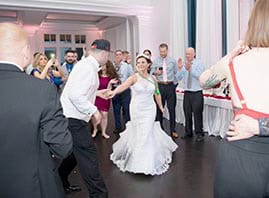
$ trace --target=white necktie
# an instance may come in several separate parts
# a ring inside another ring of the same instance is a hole
[[[163,62],[163,81],[166,82],[167,82],[167,69],[166,60],[164,57]]]

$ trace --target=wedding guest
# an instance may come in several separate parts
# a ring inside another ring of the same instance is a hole
[[[152,53],[149,49],[145,49],[143,52],[143,54],[147,56],[151,59],[152,55]]]
[[[184,89],[183,108],[185,119],[185,134],[180,138],[185,139],[193,137],[193,119],[194,121],[194,129],[196,136],[196,141],[198,142],[203,141],[204,137],[203,126],[203,108],[204,102],[202,89],[199,83],[199,78],[202,73],[205,69],[205,66],[199,59],[195,58],[195,52],[194,48],[187,48],[185,53],[186,59],[184,63],[180,58],[178,61],[178,66],[181,71],[179,77],[178,75],[178,80],[183,79],[184,83]]]
[[[149,49],[145,49],[143,52],[143,54],[147,56],[151,59],[152,55],[151,51]],[[149,74],[151,70],[152,63],[151,63],[148,69]]]
[[[68,77],[71,72],[72,71],[75,64],[76,59],[75,58],[74,51],[69,49],[70,50],[65,51],[65,55],[64,57],[65,61],[62,66],[62,68],[64,71],[65,76]]]
[[[113,64],[109,59],[106,64],[102,65],[101,69],[98,73],[99,77],[99,82],[100,84],[98,90],[107,89],[111,89],[113,84],[119,83],[118,82],[118,75]],[[108,120],[108,112],[110,108],[111,99],[104,99],[97,96],[95,101],[95,105],[100,112],[102,117],[101,120],[100,124],[102,133],[102,136],[107,139],[110,137],[106,132],[107,128]],[[93,139],[97,134],[98,130],[98,125],[94,119],[92,119],[93,127],[93,131],[92,135]]]
[[[33,63],[29,64],[25,70],[25,73],[29,75],[31,75],[31,73],[34,68],[33,69],[33,64],[31,64]],[[35,57],[41,52],[35,52],[33,55],[33,60],[35,60]]]
[[[78,54],[77,50],[73,50],[74,56],[74,63],[75,65],[78,61],[78,57],[79,59]]]
[[[200,78],[201,86],[208,88],[220,82],[225,79],[229,80],[230,86],[231,97],[235,114],[235,125],[242,114],[252,117],[254,119],[269,119],[269,107],[267,99],[269,96],[269,92],[267,92],[269,81],[268,75],[269,71],[269,11],[269,0],[257,0],[252,11],[249,21],[248,27],[243,45],[241,45],[203,73]],[[267,131],[259,132],[250,128],[244,128],[244,131],[238,132],[237,127],[227,132],[227,138],[229,141],[221,141],[216,169],[214,189],[214,197],[218,198],[227,197],[244,197],[248,198],[259,197],[269,197],[268,183],[269,169],[269,138],[264,136],[264,132],[267,137],[268,135]]]
[[[151,67],[151,73],[155,75],[158,81],[158,83],[162,97],[162,103],[164,106],[166,102],[169,113],[169,123],[170,127],[169,131],[172,137],[174,138],[178,138],[178,135],[175,129],[175,118],[176,96],[176,77],[178,70],[177,63],[176,65],[176,60],[173,58],[168,56],[168,46],[166,43],[162,43],[161,45],[160,43],[159,50],[160,56],[155,59]],[[163,130],[163,114],[158,108],[157,113],[157,120],[160,121]]]
[[[130,89],[126,89],[125,91],[115,96],[112,100],[114,117],[115,121],[115,129],[113,132],[117,134],[123,131],[124,129],[124,125],[122,122],[122,112],[124,116],[124,122],[127,123],[130,119],[129,106],[131,98],[130,91]],[[132,66],[124,62],[123,59],[122,51],[120,50],[116,50],[115,52],[115,56],[114,65],[117,72],[119,76],[119,83],[117,84],[123,83],[128,77],[132,75],[133,71],[133,70]]]
[[[70,153],[72,149],[72,138],[70,133],[67,128],[67,120],[63,115],[61,106],[59,100],[59,96],[55,87],[50,85],[47,81],[34,78],[24,73],[24,69],[28,66],[32,58],[28,34],[19,26],[11,23],[0,23],[0,93],[1,91],[0,104],[1,108],[0,115],[0,155],[1,159],[0,168],[0,198],[65,198],[64,194],[57,171],[55,172],[58,163]]]
[[[48,62],[48,59],[46,55],[42,53],[40,53],[36,55],[36,56],[33,63],[33,68],[34,68],[31,73],[34,77],[41,79],[45,79],[56,86],[58,89],[61,84],[62,83],[61,78],[64,77],[64,72],[61,67],[60,67],[57,59],[55,58],[51,58]]]
[[[130,65],[132,60],[131,59],[130,53],[129,52],[125,50],[126,51],[122,51],[123,61]]]

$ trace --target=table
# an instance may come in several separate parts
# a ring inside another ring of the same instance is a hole
[[[213,97],[215,96],[204,95],[204,104],[203,119],[203,123],[204,131],[211,135],[225,137],[225,135],[228,129],[230,123],[233,117],[233,111],[231,101],[230,99]],[[185,124],[185,119],[183,109],[183,99],[184,93],[178,92],[177,93],[176,118],[176,122],[180,123]],[[165,117],[169,119],[168,113],[167,110],[164,114]]]

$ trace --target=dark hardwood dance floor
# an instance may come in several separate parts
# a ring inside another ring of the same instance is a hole
[[[119,138],[112,132],[114,128],[113,118],[110,116],[108,131],[111,137],[107,140],[103,138],[99,133],[95,139],[95,143],[98,151],[99,164],[100,170],[107,186],[109,193],[109,198],[198,198],[213,198],[213,189],[214,169],[219,142],[219,138],[217,137],[206,136],[204,142],[195,142],[195,138],[188,140],[177,139],[176,141],[179,146],[173,156],[173,160],[168,171],[164,174],[160,176],[147,176],[140,174],[123,173],[108,159],[112,151],[112,144]],[[84,189],[80,192],[72,193],[67,195],[67,198],[87,198],[88,194],[84,184],[77,170],[75,170],[70,177],[71,184],[79,185]],[[181,136],[184,130],[183,126],[177,123],[177,130]],[[169,124],[165,121],[165,128]]]

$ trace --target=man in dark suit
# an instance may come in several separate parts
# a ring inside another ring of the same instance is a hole
[[[0,198],[20,198],[25,197],[30,198],[60,198],[64,197],[63,189],[58,176],[57,168],[59,161],[67,156],[70,152],[72,148],[72,140],[71,135],[67,128],[68,125],[67,120],[63,115],[56,88],[46,81],[37,79],[26,74],[24,70],[31,61],[31,55],[27,33],[20,27],[14,24],[8,23],[0,23],[0,91],[1,95],[0,100],[0,157],[1,161],[0,166]]]

